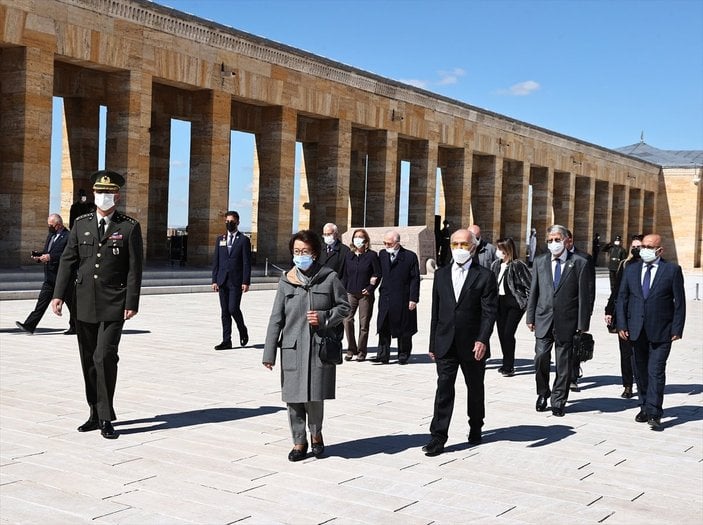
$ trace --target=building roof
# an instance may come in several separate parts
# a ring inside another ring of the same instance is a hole
[[[651,146],[642,141],[635,144],[614,149],[615,151],[660,165],[664,168],[698,168],[703,166],[703,150],[661,150]]]

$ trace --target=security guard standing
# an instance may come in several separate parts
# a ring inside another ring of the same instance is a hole
[[[620,235],[617,235],[613,243],[609,243],[604,246],[603,251],[608,253],[608,265],[609,275],[611,294],[617,294],[617,290],[615,288],[617,281],[616,275],[622,261],[627,257],[628,253],[626,249],[622,245],[622,239]]]
[[[77,429],[82,432],[100,429],[102,437],[113,439],[119,437],[111,422],[116,419],[113,403],[117,372],[118,348],[124,322],[137,314],[142,277],[143,245],[140,225],[136,220],[115,210],[120,198],[120,189],[125,183],[123,175],[110,171],[102,170],[92,174],[96,211],[79,216],[76,220],[60,262],[52,306],[54,313],[60,315],[71,276],[75,273],[76,315],[76,327],[87,401],[90,407],[90,418]]]

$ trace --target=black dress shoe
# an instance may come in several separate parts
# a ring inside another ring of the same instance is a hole
[[[116,439],[119,434],[114,428],[111,422],[106,420],[99,420],[99,426],[101,433],[102,437],[109,439]]]
[[[229,342],[227,342],[223,341],[223,342],[215,346],[214,347],[215,350],[220,350],[231,349],[232,347],[231,341]]]
[[[662,426],[661,423],[660,418],[650,417],[648,420],[648,424],[651,430],[657,431],[662,430]]]
[[[408,358],[399,358],[398,361],[399,364],[402,365],[406,365],[408,362]]]
[[[438,438],[432,438],[429,443],[422,447],[422,451],[426,454],[424,455],[431,457],[439,455],[444,451],[444,442]]]
[[[623,393],[621,395],[622,398],[629,399],[633,397],[632,386],[625,386],[624,389]]]
[[[643,423],[648,422],[649,419],[647,414],[644,410],[640,410],[640,411],[635,417],[635,421],[638,422]]]
[[[537,399],[535,407],[537,412],[542,412],[546,410],[547,406],[547,396],[543,396],[539,395]]]
[[[502,376],[505,377],[511,377],[515,375],[515,371],[514,368],[504,368],[501,372]]]
[[[18,321],[15,323],[18,328],[24,332],[29,334],[33,334],[34,331],[26,326],[25,324]]]
[[[576,381],[571,381],[569,388],[570,388],[570,391],[575,392],[580,392],[580,388],[577,383]]]
[[[552,412],[553,416],[559,417],[563,417],[565,414],[564,410],[561,408],[552,408]]]
[[[70,328],[63,332],[63,335],[74,335],[76,334],[76,330],[72,328]]]
[[[303,449],[294,448],[289,452],[288,456],[288,460],[292,462],[296,462],[305,459],[307,455],[308,446],[306,443]]]
[[[240,345],[244,348],[247,344],[249,340],[248,334],[244,334],[243,336],[240,336]]]
[[[96,430],[99,428],[99,421],[96,419],[90,419],[78,427],[76,428],[80,432],[87,432],[91,431]]]
[[[476,432],[470,432],[468,438],[468,443],[473,446],[478,445],[482,443],[482,436],[480,431]]]
[[[321,437],[320,438],[319,442],[312,442],[312,445],[311,450],[314,457],[319,458],[324,452],[325,448],[324,443]]]
[[[377,357],[375,357],[368,360],[372,361],[370,362],[381,364],[387,364],[389,363],[389,359],[384,359]]]

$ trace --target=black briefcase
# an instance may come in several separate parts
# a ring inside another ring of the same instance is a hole
[[[574,335],[573,342],[573,352],[574,358],[581,362],[587,361],[593,359],[594,345],[594,341],[591,334],[583,332],[579,332]]]

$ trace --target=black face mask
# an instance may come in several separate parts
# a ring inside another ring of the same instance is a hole
[[[640,258],[640,253],[639,255],[640,249],[641,248],[637,247],[635,248],[631,248],[631,253],[634,259],[635,258]]]
[[[49,234],[54,235],[56,232],[56,228],[53,226],[48,226],[48,230]]]
[[[238,223],[236,222],[227,221],[226,223],[226,227],[229,232],[235,232],[237,229]]]

